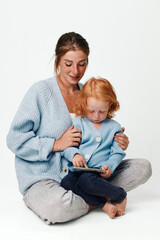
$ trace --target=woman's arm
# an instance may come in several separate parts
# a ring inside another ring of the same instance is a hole
[[[129,140],[127,136],[123,133],[118,133],[117,133],[114,138],[115,141],[119,143],[117,144],[124,150],[126,150],[127,149],[129,144]],[[124,133],[125,130],[124,126],[123,128],[122,126],[122,130]]]
[[[42,114],[45,109],[47,103],[50,96],[49,92],[44,95],[48,97],[46,99],[43,95],[43,92],[40,85],[34,84],[27,93],[24,98],[11,125],[9,132],[7,136],[7,144],[11,151],[12,151],[19,157],[25,160],[32,161],[41,161],[48,160],[52,150],[55,139],[47,137],[40,137],[36,132],[38,131]]]
[[[80,123],[80,119],[79,118],[75,118],[73,122],[73,123],[72,127],[67,130],[68,131],[69,129],[69,134],[67,135],[71,135],[69,137],[65,136],[64,137],[64,141],[61,142],[65,142],[65,147],[63,152],[61,153],[63,157],[67,159],[68,161],[72,162],[72,160],[75,154],[81,154],[81,153],[78,147],[82,139],[82,128]],[[68,148],[67,146],[68,143]],[[72,132],[72,136],[71,134]],[[73,134],[74,132],[74,136]],[[70,142],[70,146],[69,144]]]
[[[77,147],[79,144],[81,140],[81,130],[77,128],[76,127],[75,129],[73,124],[62,136],[60,139],[54,141],[53,150],[52,148],[53,153],[55,151],[62,151],[70,147],[74,147],[73,146]]]

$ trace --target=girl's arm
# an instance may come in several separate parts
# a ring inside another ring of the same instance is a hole
[[[125,156],[126,155],[124,151],[121,149],[116,141],[113,141],[113,144],[111,148],[110,155],[109,159],[107,160],[105,165],[102,166],[102,169],[104,169],[107,171],[104,173],[100,173],[101,177],[106,178],[110,177],[110,176],[118,166],[122,160]]]
[[[85,168],[89,168],[88,167],[85,160],[83,156],[79,154],[75,154],[72,160],[73,165],[76,167],[83,167],[84,166]]]
[[[124,151],[120,148],[117,142],[113,140],[113,142],[110,152],[110,156],[108,160],[106,161],[106,165],[110,168],[111,172],[112,174],[116,168],[120,163],[122,160],[126,155]]]
[[[110,153],[109,158],[104,165],[108,167],[111,174],[112,174],[117,167],[125,156],[126,156],[126,154],[119,145],[117,141],[114,140],[114,136],[118,133],[118,134],[122,134],[122,130],[120,125],[117,121],[116,123],[115,121],[114,126],[112,126],[112,132],[113,130],[112,134],[113,134],[112,144],[110,148]]]

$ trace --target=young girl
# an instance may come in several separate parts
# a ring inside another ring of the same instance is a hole
[[[78,97],[74,110],[78,117],[73,120],[74,127],[80,129],[82,132],[82,139],[79,147],[70,147],[63,151],[62,154],[69,162],[69,172],[67,176],[62,179],[61,185],[67,190],[71,190],[76,194],[80,196],[89,204],[96,207],[101,207],[109,216],[111,218],[124,215],[126,204],[126,192],[121,188],[110,183],[110,179],[113,172],[123,159],[125,154],[114,139],[115,134],[122,132],[120,124],[111,119],[116,111],[119,109],[119,103],[112,86],[108,80],[101,78],[97,79],[93,78],[85,83]],[[104,173],[89,172],[73,170],[73,166],[78,167],[93,167],[105,169]]]

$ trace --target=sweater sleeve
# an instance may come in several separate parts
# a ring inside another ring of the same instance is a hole
[[[7,137],[7,145],[11,151],[12,151],[19,157],[25,160],[30,161],[43,161],[48,160],[53,148],[54,139],[46,137],[40,137],[37,133],[40,124],[41,116],[42,112],[44,111],[47,104],[51,95],[51,92],[49,95],[49,91],[45,91],[43,84],[35,83],[30,89],[25,96],[22,102],[12,123]]]
[[[118,166],[122,160],[126,155],[125,153],[118,144],[119,143],[115,141],[113,137],[113,140],[110,152],[110,156],[106,163],[107,166],[111,169],[111,173],[115,172],[114,171]],[[122,130],[120,125],[118,124],[114,130],[114,136],[117,133],[122,133]]]

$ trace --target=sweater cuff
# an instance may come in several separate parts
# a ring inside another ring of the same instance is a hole
[[[75,154],[81,154],[78,148],[71,147],[66,149],[62,152],[62,157],[63,155],[65,159],[66,158],[68,161],[72,162],[72,160]]]
[[[49,138],[44,137],[46,138],[41,138],[40,140],[39,155],[39,161],[43,161],[47,160],[45,161],[49,160],[49,157],[52,152],[53,147],[55,139]]]
[[[106,165],[110,168],[111,172],[111,175],[113,173],[120,163],[122,161],[123,157],[124,156],[116,156],[118,157],[115,156],[111,157],[107,162],[106,160]]]

